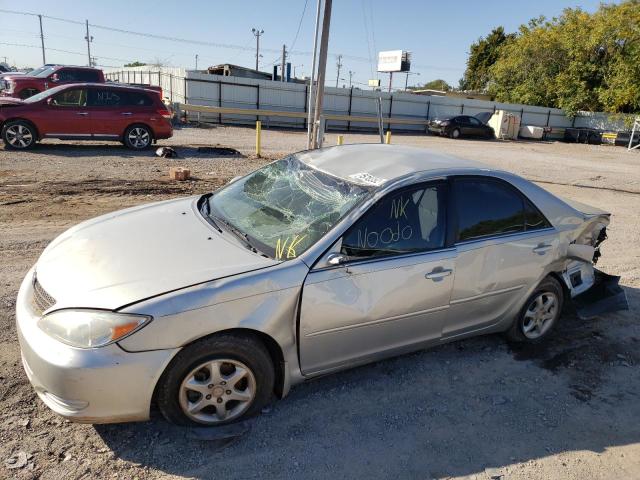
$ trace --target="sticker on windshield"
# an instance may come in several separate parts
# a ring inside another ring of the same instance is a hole
[[[362,172],[350,175],[350,178],[357,180],[370,185],[379,186],[383,184],[386,180],[374,176],[366,172]]]

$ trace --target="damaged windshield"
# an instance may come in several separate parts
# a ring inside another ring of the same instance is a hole
[[[287,260],[297,257],[326,233],[355,205],[361,201],[369,192],[367,188],[336,178],[308,166],[291,156],[268,165],[220,190],[210,197],[208,213],[213,220],[220,220],[241,234],[259,250],[278,260]]]

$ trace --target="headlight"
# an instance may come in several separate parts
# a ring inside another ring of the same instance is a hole
[[[448,121],[444,121],[439,124],[442,126],[447,126],[452,122]]]
[[[75,347],[84,348],[101,347],[117,341],[136,331],[151,320],[151,316],[132,314],[124,314],[101,310],[79,309],[68,309],[53,312],[40,318],[38,322],[39,328],[52,337],[62,342]]]

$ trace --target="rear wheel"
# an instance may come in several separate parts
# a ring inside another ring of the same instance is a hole
[[[539,285],[526,302],[518,317],[510,329],[507,334],[510,340],[519,342],[536,343],[541,341],[549,335],[558,322],[563,306],[563,297],[564,293],[560,284],[554,277],[546,277]]]
[[[456,128],[451,131],[450,137],[454,139],[458,139],[459,138],[461,133],[459,129],[457,128]]]
[[[131,125],[126,131],[124,137],[124,142],[127,147],[137,150],[142,150],[147,148],[151,145],[153,138],[151,130],[146,125]]]
[[[249,336],[223,335],[208,338],[188,346],[179,353],[164,373],[159,383],[157,396],[159,408],[167,420],[180,425],[197,425],[212,426],[226,424],[241,420],[258,413],[271,400],[275,379],[273,364],[268,352],[262,343]]]
[[[10,148],[22,150],[31,148],[35,145],[37,138],[35,128],[28,122],[21,120],[17,120],[15,121],[7,122],[2,129],[2,138],[6,146]]]

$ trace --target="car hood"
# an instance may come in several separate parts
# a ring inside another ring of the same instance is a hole
[[[23,100],[11,97],[0,97],[0,107],[4,107],[17,106],[24,105],[24,104]]]
[[[229,232],[220,233],[207,224],[195,207],[196,197],[146,205],[108,214],[80,224],[59,236],[45,249],[36,265],[36,273],[39,284],[56,301],[54,309],[77,307],[115,309],[150,297],[196,284],[274,265],[279,262],[251,252]]]

